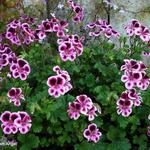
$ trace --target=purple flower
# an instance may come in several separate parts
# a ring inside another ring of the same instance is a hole
[[[89,23],[88,25],[87,23],[87,28],[88,28],[90,29],[89,36],[93,36],[97,37],[101,35],[102,34],[104,34],[105,37],[110,38],[114,36],[115,37],[119,37],[120,34],[116,31],[114,30],[110,24],[108,24],[108,22],[104,20],[97,20],[97,21]]]
[[[121,67],[121,71],[124,71],[124,73],[121,78],[121,81],[125,83],[125,87],[128,89],[133,89],[131,88],[137,87],[141,89],[142,90],[146,90],[148,88],[150,79],[146,74],[146,72],[145,72],[147,68],[146,67],[143,62],[134,60],[132,59],[130,60],[126,59],[125,58],[124,63]]]
[[[35,37],[34,35],[34,31],[31,29],[29,24],[24,22],[23,23],[19,20],[14,20],[7,25],[6,38],[10,40],[12,43],[13,44],[19,45],[24,44],[29,44],[34,41]]]
[[[91,121],[95,119],[95,116],[97,116],[96,112],[99,110],[93,105],[91,109],[89,109],[86,115],[88,116],[88,120]]]
[[[142,100],[142,96],[141,98],[140,93],[137,93],[136,89],[132,89],[130,90],[124,91],[121,95],[119,99],[117,101],[117,113],[123,115],[121,116],[128,117],[132,112],[132,106],[136,106],[134,107],[140,106]]]
[[[133,105],[136,106],[140,106],[142,100],[142,96],[141,98],[140,93],[138,93],[137,94],[136,89],[132,89],[128,91],[128,97],[133,101]]]
[[[7,67],[6,66],[11,64],[11,58],[12,60],[15,56],[15,55],[9,47],[8,45],[4,44],[0,44],[0,67],[2,70],[3,67]]]
[[[80,113],[84,114],[85,116],[87,114],[88,110],[90,110],[92,108],[93,104],[92,100],[88,97],[86,96],[88,95],[80,95],[78,96],[77,96],[75,101],[79,103],[81,106]]]
[[[29,132],[30,129],[32,125],[31,122],[32,121],[30,116],[25,112],[24,111],[20,111],[17,113],[21,116],[15,120],[14,123],[18,128],[18,130],[19,130],[21,134],[27,134],[25,133]]]
[[[121,116],[127,117],[132,113],[132,109],[133,101],[129,99],[127,92],[123,92],[120,98],[117,102],[117,113],[123,115]]]
[[[90,142],[90,141],[93,142],[97,143],[100,139],[102,135],[102,134],[97,127],[97,125],[93,123],[89,125],[88,124],[88,128],[84,130],[83,134],[86,139]]]
[[[144,52],[143,50],[142,55],[148,57],[150,56],[150,52]]]
[[[80,111],[81,107],[80,103],[76,102],[69,102],[69,105],[68,114],[71,120],[72,119],[77,120],[80,116]]]
[[[97,116],[97,114],[95,113],[99,112],[97,113],[101,113],[98,107],[100,106],[96,106],[88,96],[84,94],[77,96],[74,102],[70,103],[69,102],[69,107],[68,112],[69,116],[71,119],[74,118],[75,115],[79,116],[78,117],[74,119],[79,119],[77,118],[81,115],[79,114],[82,114],[88,117],[89,122],[90,121],[94,120],[95,116]],[[76,106],[80,106],[78,107],[76,109]]]
[[[143,40],[141,41],[148,42],[150,39],[150,33],[148,28],[141,25],[135,32],[135,35],[137,35]]]
[[[59,49],[58,47],[60,55],[60,56],[63,61],[67,61],[68,60],[73,61],[77,58],[75,57],[82,55],[83,51],[83,48],[82,41],[81,41],[83,37],[81,39],[77,36],[79,35],[66,35],[64,38],[60,39],[59,38],[57,42],[59,45]]]
[[[21,116],[17,115],[19,114],[14,112],[15,113],[8,112],[10,111],[6,111],[3,113],[2,114],[0,118],[1,122],[2,122],[1,127],[3,130],[4,134],[12,134],[10,133],[16,134],[18,130],[17,126],[14,124],[14,121]]]
[[[142,79],[141,80],[137,82],[137,87],[141,89],[142,90],[146,90],[148,87],[150,83],[150,78],[146,75],[147,74],[143,72],[142,75]]]
[[[138,29],[141,25],[139,21],[134,19],[130,21],[132,22],[130,23],[129,24],[125,26],[125,30],[126,30],[128,36],[133,36],[134,35],[136,30],[138,30]]]
[[[30,130],[31,126],[31,119],[29,115],[25,112],[21,111],[22,112],[12,112],[12,113],[8,111],[4,111],[6,112],[3,112],[0,118],[0,119],[2,123],[1,127],[3,130],[4,134],[12,134],[10,133],[16,134],[19,130],[21,134],[25,134]]]
[[[147,42],[149,42],[150,40],[150,32],[148,28],[142,25],[141,24],[138,20],[133,19],[129,24],[125,26],[125,30],[126,30],[128,36],[132,36],[135,35],[140,37],[142,41]]]
[[[11,103],[12,101],[16,107],[17,105],[17,107],[21,105],[21,100],[24,100],[24,94],[23,96],[21,88],[13,88],[15,87],[11,88],[8,92],[7,95],[9,98]]]
[[[46,36],[47,33],[56,33],[57,37],[64,37],[65,35],[65,31],[68,25],[68,23],[66,21],[57,19],[58,18],[52,18],[51,20],[45,19],[47,20],[43,20],[41,24],[37,26],[36,30],[35,31],[35,35],[36,39],[41,40],[43,40]]]
[[[26,80],[27,78],[27,77],[31,71],[30,67],[27,61],[23,59],[18,58],[14,61],[13,61],[10,67],[10,71],[11,71],[13,77],[16,78],[20,78],[22,80]]]
[[[72,20],[76,23],[77,23],[81,22],[84,18],[84,13],[83,9],[80,5],[76,3],[71,0],[68,0],[67,2],[68,4],[71,8],[75,15],[73,16]]]
[[[59,66],[55,66],[53,69],[57,74],[57,75],[49,77],[47,81],[47,86],[48,84],[49,88],[48,92],[51,96],[58,97],[61,95],[63,95],[68,92],[68,91],[72,89],[72,84],[71,86],[70,80],[71,80],[69,75],[67,71],[61,70]]]

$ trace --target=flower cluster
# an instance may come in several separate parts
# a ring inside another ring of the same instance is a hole
[[[142,100],[142,96],[141,98],[140,93],[138,93],[137,94],[136,89],[132,89],[130,90],[124,91],[121,95],[117,102],[117,113],[123,115],[121,116],[128,117],[132,112],[132,107],[135,106],[135,107],[140,106]]]
[[[26,80],[28,75],[29,75],[30,71],[31,71],[30,68],[30,67],[27,61],[23,59],[19,58],[16,59],[15,58],[10,66],[10,69],[12,77],[16,78],[20,78],[22,80]]]
[[[84,18],[84,14],[83,9],[80,5],[74,2],[72,1],[74,0],[68,0],[67,2],[71,8],[72,10],[75,14],[75,15],[72,20],[77,23],[81,22]]]
[[[67,35],[62,39],[58,39],[57,42],[59,45],[59,49],[58,47],[60,55],[60,56],[63,61],[67,61],[68,60],[73,61],[77,58],[75,57],[82,55],[83,51],[82,38],[78,38],[80,37],[77,35]]]
[[[43,20],[41,24],[37,26],[37,29],[35,31],[35,35],[36,39],[42,40],[46,37],[46,33],[51,33],[53,32],[57,34],[57,37],[61,37],[65,36],[64,30],[65,32],[67,25],[68,27],[68,23],[66,21],[60,20],[56,18],[52,18],[51,20],[45,19],[47,20]]]
[[[70,80],[70,76],[67,71],[61,70],[59,66],[55,66],[53,69],[53,71],[57,73],[57,75],[49,77],[47,81],[47,86],[48,84],[49,88],[48,92],[51,96],[58,97],[61,95],[63,95],[68,92],[68,91],[72,89],[72,86],[70,82],[71,78]]]
[[[148,42],[150,39],[150,32],[148,28],[144,26],[137,20],[133,19],[129,24],[125,26],[125,30],[126,30],[128,36],[133,36],[133,35],[141,37],[139,38],[145,42]]]
[[[24,23],[23,21],[23,23],[19,20],[14,20],[8,24],[7,27],[6,34],[6,38],[10,40],[12,44],[20,45],[23,44],[27,44],[27,45],[34,41],[35,36],[34,35],[34,31],[31,29],[29,24],[28,23]]]
[[[22,89],[20,88],[16,88],[15,87],[11,88],[8,92],[7,95],[9,98],[10,102],[13,102],[15,106],[20,106],[21,104],[21,100],[24,100],[24,95],[22,93]]]
[[[89,124],[87,129],[85,129],[83,134],[85,138],[89,141],[92,141],[96,143],[99,141],[102,135],[102,134],[97,127],[97,125],[93,123],[91,124]]]
[[[137,86],[139,88],[142,90],[146,90],[147,89],[149,85],[150,79],[146,74],[146,72],[145,72],[147,68],[146,67],[142,61],[137,61],[132,59],[130,60],[126,59],[125,58],[124,63],[121,67],[121,71],[124,71],[124,73],[121,78],[121,81],[124,82],[125,82],[125,86],[127,89],[131,89]]]
[[[0,117],[1,123],[2,121],[1,127],[3,130],[4,134],[11,134],[11,133],[15,134],[19,131],[22,134],[26,134],[30,129],[32,125],[31,123],[31,119],[29,115],[25,112],[24,111],[14,112],[11,113],[10,111],[6,111],[2,113]]]
[[[147,89],[149,85],[150,79],[146,74],[146,70],[147,68],[142,61],[138,61],[131,59],[132,60],[126,59],[125,58],[124,63],[121,67],[121,71],[124,71],[124,73],[121,78],[121,81],[124,82],[125,82],[125,86],[127,89],[127,91],[123,92],[117,102],[117,113],[120,114],[125,117],[129,116],[132,112],[132,106],[140,106],[142,98],[141,97],[139,92],[138,94],[134,88],[138,87],[141,90],[145,90]]]
[[[90,121],[94,120],[95,116],[97,116],[96,112],[101,113],[101,111],[92,101],[87,95],[84,94],[82,95],[77,96],[74,102],[69,102],[68,110],[68,114],[71,120],[72,119],[77,120],[80,116],[82,114],[86,116],[88,116],[88,120]],[[87,129],[84,130],[83,134],[85,138],[89,141],[92,141],[96,143],[100,140],[101,135],[102,135],[97,128],[96,124],[92,123],[94,124],[90,124]]]
[[[8,45],[4,44],[0,44],[0,69],[4,68],[2,67],[6,67],[6,66],[11,64],[12,60],[15,56],[15,52],[14,54],[11,49],[10,49]]]
[[[112,26],[105,20],[101,20],[101,19],[94,22],[90,22],[92,23],[87,24],[87,28],[90,28],[88,29],[93,30],[89,32],[89,36],[93,36],[97,37],[101,35],[102,34],[106,35],[105,36],[105,37],[110,38],[114,36],[115,37],[119,37],[120,34],[112,28]]]
[[[0,44],[0,69],[2,69],[2,68],[7,66],[8,65],[9,65],[10,71],[10,73],[11,77],[18,78],[18,77],[22,80],[26,80],[27,76],[30,72],[30,67],[27,61],[23,59],[17,57],[13,51],[7,46],[9,45],[4,44]]]
[[[99,109],[93,104],[92,100],[88,97],[86,96],[88,95],[81,95],[77,96],[74,102],[69,102],[69,105],[68,114],[70,118],[76,120],[80,117],[80,113],[86,116],[88,116],[88,120],[90,121],[94,120],[95,116],[97,116],[96,112],[97,112],[101,113]]]

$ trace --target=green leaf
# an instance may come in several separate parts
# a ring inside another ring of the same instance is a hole
[[[91,87],[95,84],[95,80],[93,74],[91,74],[91,73],[87,75],[84,82],[86,82],[87,86],[87,87]]]
[[[112,141],[118,140],[119,139],[123,139],[124,138],[126,134],[125,131],[120,128],[116,128],[115,126],[110,126],[107,134],[107,138]]]
[[[146,135],[136,136],[138,135],[134,136],[133,141],[133,143],[139,145],[139,150],[147,149],[147,144],[148,140]]]
[[[108,145],[108,149],[106,150],[130,150],[131,149],[131,145],[128,141],[127,139],[122,140],[118,139],[119,140],[114,141],[110,144]]]
[[[74,146],[75,150],[106,150],[107,146],[107,144],[103,143],[101,143],[101,140],[100,142],[95,144],[91,143],[83,142],[85,143],[77,144]]]
[[[33,134],[29,134],[27,135],[20,135],[18,136],[18,140],[23,144],[20,149],[23,150],[29,150],[33,148],[37,148],[40,142],[39,139],[39,137],[38,137]]]

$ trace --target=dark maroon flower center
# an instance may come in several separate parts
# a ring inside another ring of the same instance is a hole
[[[3,121],[9,121],[10,114],[9,113],[5,113],[2,118]]]
[[[89,133],[91,132],[87,131],[85,132],[86,136],[89,136],[91,134]]]
[[[127,100],[125,102],[125,106],[130,106],[131,102]]]
[[[62,84],[62,78],[58,77],[57,80],[57,84]]]
[[[80,7],[76,7],[75,10],[76,13],[79,13],[80,11]]]
[[[140,76],[139,73],[134,73],[134,75],[133,75],[135,79],[139,79]]]
[[[91,130],[89,131],[95,131],[96,130],[96,126],[95,125],[91,125],[89,129]]]
[[[52,85],[52,86],[56,84],[56,79],[54,78],[53,77],[50,81],[50,85]]]
[[[15,94],[16,94],[14,89],[11,89],[9,92],[10,97],[11,96],[15,96]]]
[[[18,63],[20,67],[22,67],[27,63],[25,61],[21,60],[19,60]]]

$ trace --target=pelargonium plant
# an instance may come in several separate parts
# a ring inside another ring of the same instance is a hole
[[[33,52],[33,57],[31,57],[32,53],[28,54],[26,52],[20,55],[20,51],[15,53],[13,51],[10,47],[11,44],[14,49],[15,49],[14,45],[20,48],[26,45],[36,48],[38,44],[32,45],[33,42],[39,43],[44,42],[41,44],[44,48],[45,43],[51,35],[56,35],[57,40],[56,41],[61,60],[65,62],[67,67],[68,60],[75,63],[77,68],[76,71],[78,72],[77,76],[80,76],[80,70],[86,71],[82,75],[82,79],[86,73],[85,79],[82,81],[76,81],[72,80],[77,85],[78,90],[74,92],[80,93],[84,91],[93,93],[96,91],[101,94],[92,97],[97,97],[96,102],[99,98],[101,103],[106,109],[115,102],[110,100],[117,96],[115,92],[111,92],[106,89],[114,89],[112,80],[115,80],[111,77],[111,69],[114,74],[118,74],[113,71],[118,69],[116,64],[114,69],[112,64],[118,63],[121,57],[113,55],[118,53],[110,51],[109,56],[106,50],[104,54],[107,61],[103,61],[103,56],[104,49],[94,52],[93,44],[90,48],[90,58],[82,57],[90,64],[81,64],[80,61],[76,64],[76,59],[83,54],[83,43],[86,33],[79,32],[83,35],[73,33],[68,29],[70,25],[68,19],[62,20],[54,16],[49,19],[43,19],[40,23],[36,22],[36,18],[34,18],[23,15],[18,19],[15,19],[7,24],[5,33],[0,34],[0,41],[4,43],[0,44],[0,74],[8,65],[10,72],[7,77],[15,78],[13,81],[18,77],[26,83],[22,85],[27,85],[31,86],[33,93],[36,93],[34,99],[42,100],[43,104],[41,108],[38,103],[32,103],[26,107],[34,111],[41,110],[37,112],[42,114],[42,118],[35,120],[41,125],[43,121],[47,120],[54,124],[55,121],[57,127],[57,121],[62,120],[59,122],[64,123],[64,113],[53,116],[60,107],[56,105],[53,109],[53,101],[51,106],[45,108],[46,111],[41,111],[47,103],[49,106],[49,101],[47,102],[46,96],[43,96],[43,89],[41,79],[45,82],[46,71],[41,73],[40,71],[47,67],[50,64],[47,61],[47,52],[40,51],[40,54]],[[125,83],[126,90],[121,95],[117,101],[117,114],[127,117],[131,114],[134,107],[140,107],[142,102],[140,90],[147,90],[150,83],[150,79],[147,72],[148,68],[143,62],[132,59],[124,59],[124,63],[121,67],[122,74],[121,81]],[[76,96],[74,101],[68,103],[68,110],[67,110],[69,118],[76,120],[81,116],[85,116],[90,123],[87,128],[83,131],[83,135],[87,140],[89,142],[97,143],[101,138],[102,134],[95,123],[91,122],[98,118],[98,113],[101,113],[100,109],[93,102],[91,98],[84,94]],[[24,111],[13,112],[5,111],[0,115],[1,127],[4,134],[15,134],[19,131],[22,135],[28,133],[32,125],[32,121],[30,115]],[[47,80],[48,90],[48,94],[56,98],[63,96],[73,89],[70,75],[66,70],[62,70],[60,66],[54,66],[53,71],[57,74],[50,76]],[[96,37],[103,38],[103,34],[108,39],[113,37],[120,38],[120,33],[114,29],[108,21],[99,19],[94,22],[91,22],[84,26],[85,32],[88,32],[90,37]],[[129,37],[136,36],[143,40],[142,41],[147,43],[150,42],[150,32],[148,28],[144,26],[137,20],[133,19],[130,24],[125,26],[125,29]],[[41,85],[37,86],[41,91],[37,92],[36,85],[28,84],[26,80],[31,70],[29,63],[24,58],[26,57],[31,60],[35,57],[45,59],[38,63],[42,66],[34,66],[41,74],[30,77],[33,80],[28,82],[34,84],[34,78],[36,83]],[[12,82],[14,84],[7,94],[9,101],[14,103],[15,106],[21,106],[21,101],[25,99],[21,88],[15,88],[16,83]],[[84,8],[72,0],[67,0],[67,3],[72,10],[73,14],[73,22],[78,23],[82,22],[84,18]],[[65,144],[65,138],[69,144],[72,135],[68,129],[70,136],[67,140],[66,135],[63,131],[57,132],[55,133],[61,136],[56,140],[60,142],[59,146]],[[49,129],[49,122],[46,130],[39,127],[37,132],[35,128],[35,133],[45,130],[43,136],[47,135],[47,132],[53,133],[53,130]],[[112,1],[102,1],[108,4],[108,8],[115,6]],[[112,134],[107,134],[108,138],[114,145]],[[150,52],[143,52],[142,55],[146,57],[150,56]],[[111,115],[111,108],[106,114],[107,116]],[[107,45],[106,43],[105,48],[108,49],[113,45]],[[150,136],[150,128],[149,125],[147,135]],[[91,87],[85,83],[82,82],[91,82]],[[120,54],[125,51],[126,53],[126,47],[125,49],[121,49]],[[43,143],[49,143],[42,139],[41,147]],[[86,54],[85,50],[85,56],[89,56],[88,49]],[[53,113],[49,112],[49,108],[54,110]],[[111,61],[111,68],[109,69],[109,61]],[[130,146],[126,140],[121,143],[126,143]],[[64,125],[62,128],[66,129],[68,127]],[[9,41],[10,45],[8,45],[5,43]],[[119,134],[118,130],[114,131],[114,132]],[[81,89],[80,85],[85,85]],[[27,92],[31,90],[27,88]],[[43,125],[47,126],[47,122]],[[36,141],[40,141],[38,137]],[[91,63],[88,59],[91,58]],[[45,2],[48,4],[49,0]],[[67,29],[69,33],[66,34]],[[114,120],[116,118],[111,116]],[[115,63],[112,62],[116,59]],[[82,59],[81,62],[85,62]],[[106,87],[102,84],[106,84]],[[72,126],[70,126],[72,132]],[[121,128],[124,127],[120,125]],[[53,139],[52,142],[54,144]]]

